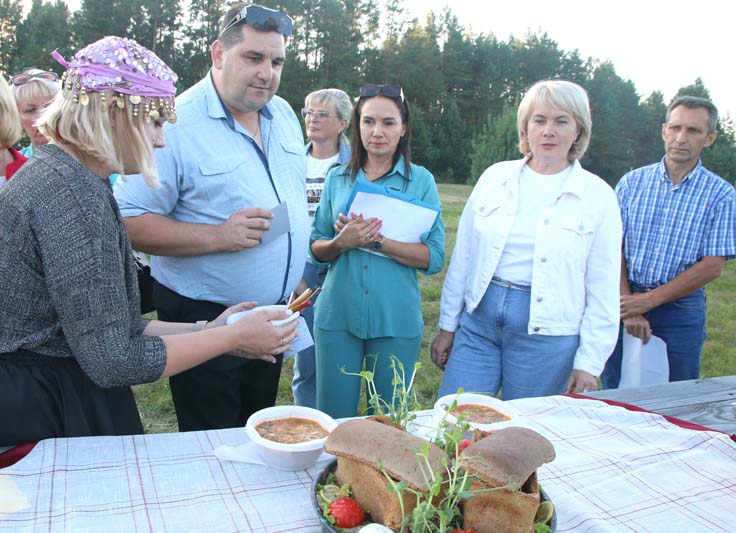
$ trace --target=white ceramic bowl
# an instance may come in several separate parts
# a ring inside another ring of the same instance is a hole
[[[245,427],[246,434],[256,445],[260,456],[268,465],[276,469],[292,471],[303,470],[313,466],[323,451],[323,447],[327,437],[316,440],[293,444],[279,443],[263,438],[255,429],[258,424],[264,421],[292,417],[309,419],[317,422],[330,433],[339,424],[327,414],[316,409],[291,405],[293,406],[275,406],[260,410],[250,416]]]
[[[453,402],[457,400],[457,405],[470,404],[482,405],[490,407],[510,418],[508,420],[487,424],[478,423],[467,421],[472,428],[489,431],[504,427],[521,425],[520,414],[516,409],[512,407],[507,403],[494,397],[482,394],[472,393],[462,393],[460,394],[452,394],[444,396],[437,400],[434,407],[437,416],[444,416],[446,413],[446,420],[452,424],[456,423],[457,419],[452,413],[448,412]]]
[[[287,305],[267,305],[263,306],[260,306],[253,309],[243,311],[230,315],[225,323],[230,324],[240,319],[251,312],[261,310],[282,310],[287,309]],[[275,320],[271,321],[274,326],[280,326],[291,322],[299,317],[300,313],[296,311],[286,318],[281,320]]]

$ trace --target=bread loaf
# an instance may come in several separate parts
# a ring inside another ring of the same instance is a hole
[[[464,528],[480,533],[494,533],[500,531],[512,533],[530,532],[534,530],[534,519],[540,500],[536,469],[544,463],[552,461],[555,457],[554,447],[545,437],[529,429],[517,427],[510,427],[495,431],[481,440],[470,445],[461,453],[458,462],[459,466],[476,477],[471,486],[471,491],[479,491],[464,503]]]
[[[389,489],[389,481],[381,471],[385,471],[393,480],[406,482],[409,487],[422,492],[428,490],[427,480],[431,473],[426,470],[428,464],[430,469],[439,475],[445,475],[443,462],[448,457],[440,448],[402,430],[373,420],[357,419],[344,422],[332,431],[325,444],[325,451],[338,457],[338,465],[335,474],[338,484],[349,483],[353,496],[371,516],[372,521],[380,523],[394,530],[398,529],[402,520],[402,506],[407,515],[411,513],[416,505],[416,498],[411,492],[404,491],[402,503],[397,494]],[[425,445],[428,450],[428,461],[418,461],[418,455]]]

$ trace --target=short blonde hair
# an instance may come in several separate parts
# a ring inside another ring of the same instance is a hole
[[[34,77],[22,85],[13,85],[11,88],[19,109],[22,102],[28,99],[32,99],[41,96],[48,101],[52,100],[61,89],[61,85],[58,80],[54,81],[38,77]],[[40,69],[33,68],[24,70],[22,74],[35,75],[46,72]]]
[[[535,83],[527,92],[520,103],[517,115],[517,124],[519,140],[519,151],[526,156],[532,156],[527,133],[528,123],[537,105],[548,105],[563,110],[572,116],[580,130],[578,137],[572,145],[568,153],[568,160],[572,161],[580,159],[586,151],[589,144],[592,128],[592,123],[588,96],[584,89],[575,83],[563,80],[546,80]]]
[[[340,121],[347,120],[346,128],[350,123],[353,110],[352,102],[346,92],[335,88],[328,88],[315,91],[307,95],[305,99],[305,106],[309,107],[312,105],[323,105],[333,110]],[[344,132],[340,136],[340,140],[345,144],[350,144]]]
[[[20,119],[15,101],[11,92],[10,88],[1,74],[0,77],[0,148],[7,148],[11,146],[21,137],[22,133]]]
[[[103,164],[114,172],[125,174],[121,148],[129,150],[138,165],[138,170],[150,186],[158,185],[153,143],[146,131],[146,114],[134,109],[126,97],[122,109],[116,104],[118,100],[112,91],[92,92],[87,94],[88,104],[84,105],[62,95],[58,95],[39,119],[38,124],[39,130],[57,145],[69,144],[83,154]],[[166,116],[163,107],[157,111],[161,117]],[[112,114],[116,114],[115,129],[112,123]]]

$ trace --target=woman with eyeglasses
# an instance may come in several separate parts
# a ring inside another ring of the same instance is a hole
[[[350,143],[344,132],[350,123],[353,106],[349,96],[343,90],[329,88],[315,91],[307,95],[302,113],[305,123],[305,131],[309,141],[306,146],[307,160],[306,190],[310,220],[313,222],[315,213],[320,200],[326,176],[330,169],[348,163],[350,158]],[[315,349],[311,347],[297,353],[295,357],[292,389],[295,405],[316,408],[316,388]],[[315,265],[308,258],[303,277],[303,282],[296,291],[300,294],[308,287],[323,286],[327,268]],[[308,307],[301,311],[313,336],[314,311],[312,307]],[[319,297],[319,293],[312,300],[313,306]]]
[[[362,379],[354,374],[364,369],[372,372],[377,392],[385,402],[391,402],[393,390],[391,356],[398,358],[409,377],[419,354],[423,330],[421,302],[417,273],[432,274],[439,272],[444,264],[444,225],[440,216],[419,243],[409,243],[385,238],[381,232],[382,220],[363,217],[361,213],[344,213],[356,180],[366,180],[400,192],[439,209],[440,203],[434,178],[428,170],[411,162],[410,153],[411,124],[409,107],[399,85],[368,85],[360,88],[360,97],[353,111],[354,130],[350,163],[332,170],[328,175],[310,237],[312,257],[320,264],[330,266],[315,313],[314,333],[317,363],[317,408],[336,417],[356,416]]]
[[[14,95],[20,115],[21,125],[31,144],[20,152],[29,159],[36,148],[48,142],[48,138],[42,134],[35,124],[43,111],[52,101],[60,89],[59,77],[53,72],[36,69],[28,69],[11,78],[12,91]]]
[[[619,320],[619,281],[622,229],[617,201],[613,190],[606,182],[582,168],[579,161],[588,147],[592,126],[588,98],[583,88],[566,80],[536,82],[522,99],[517,113],[519,149],[524,159],[496,163],[482,174],[461,215],[454,250],[442,291],[438,334],[431,344],[432,361],[445,371],[438,395],[454,394],[461,386],[466,392],[481,392],[509,399],[591,391],[598,389],[597,380],[617,340]]]
[[[163,121],[176,121],[174,96],[177,76],[153,53],[128,38],[106,37],[80,50],[69,63],[55,52],[54,56],[65,68],[62,97],[56,98],[37,122],[42,133],[50,138],[0,192],[0,318],[0,402],[3,412],[0,428],[0,448],[51,437],[136,434],[144,431],[129,385],[149,382],[185,371],[224,353],[276,362],[274,355],[285,352],[295,335],[296,322],[276,327],[270,321],[288,317],[285,311],[257,311],[227,326],[226,319],[234,312],[254,307],[254,302],[233,305],[211,322],[175,323],[143,319],[140,313],[136,267],[127,233],[108,180],[110,173],[141,174],[146,183],[156,185],[154,148],[164,147]]]
[[[20,126],[17,109],[10,88],[4,79],[0,75],[0,190],[19,168],[27,161],[27,158],[14,148],[13,145],[20,137],[22,133]]]

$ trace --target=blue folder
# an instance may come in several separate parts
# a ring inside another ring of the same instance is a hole
[[[381,195],[400,200],[412,204],[436,211],[438,216],[441,212],[441,208],[422,201],[410,195],[401,192],[391,187],[378,185],[363,178],[358,178],[355,183],[345,209],[345,214],[349,215],[351,206],[356,196],[360,192]]]

